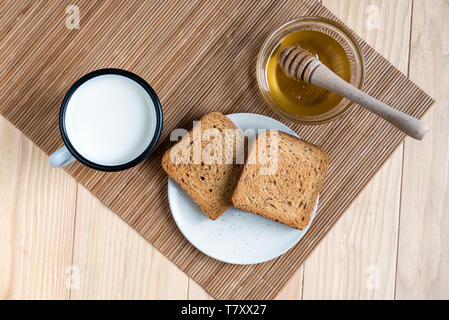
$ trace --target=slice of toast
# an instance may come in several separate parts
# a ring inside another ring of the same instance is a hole
[[[244,147],[238,144],[245,140],[243,134],[229,118],[218,112],[206,114],[201,120],[201,136],[195,135],[193,129],[180,141],[165,153],[162,159],[162,166],[165,172],[184,189],[210,219],[215,220],[231,205],[231,198],[243,168],[244,156],[237,162],[237,150]],[[226,139],[226,131],[236,134],[232,140]],[[209,128],[217,135],[207,135]],[[219,154],[220,147],[223,152]]]
[[[263,174],[260,168],[269,167],[260,160],[258,148],[260,138],[267,142],[265,146],[267,153],[271,142],[269,138],[272,134],[269,130],[257,137],[256,142],[252,147],[246,164],[232,198],[233,205],[245,211],[251,212],[301,230],[307,226],[317,198],[322,187],[329,163],[329,157],[322,149],[288,134],[278,131],[278,138],[277,169],[269,174]],[[249,159],[253,159],[251,164]]]

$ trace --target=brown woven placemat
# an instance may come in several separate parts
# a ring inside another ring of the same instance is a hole
[[[404,135],[382,120],[356,106],[339,120],[320,126],[303,126],[287,123],[303,138],[326,149],[332,160],[325,186],[321,194],[319,210],[309,231],[293,249],[277,259],[258,265],[240,266],[221,263],[202,254],[190,245],[178,230],[170,213],[167,200],[167,179],[160,166],[160,156],[168,144],[168,137],[173,128],[190,127],[193,120],[212,110],[225,113],[246,112],[260,113],[279,119],[266,105],[258,92],[255,75],[255,64],[257,53],[266,36],[284,22],[299,16],[314,15],[339,20],[315,0],[293,1],[262,0],[220,1],[188,0],[184,1],[71,1],[35,1],[3,2],[0,6],[2,21],[0,28],[0,112],[44,151],[49,154],[63,145],[58,130],[58,112],[63,96],[73,82],[87,72],[104,67],[124,68],[140,75],[151,84],[160,97],[164,113],[164,127],[161,142],[153,156],[137,167],[120,173],[106,173],[93,171],[77,163],[67,169],[74,177],[212,295],[217,298],[273,298],[331,228],[376,172],[404,139]],[[365,57],[367,69],[364,91],[416,117],[421,117],[434,101],[357,36]],[[66,27],[66,7],[76,4],[80,10],[80,28],[71,30]]]

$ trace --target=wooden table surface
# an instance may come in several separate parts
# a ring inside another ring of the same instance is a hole
[[[278,299],[449,299],[449,291],[449,16],[449,2],[444,0],[322,0],[326,6],[437,101],[423,119],[431,128],[431,134],[422,142],[407,139],[386,163],[346,213],[280,293]],[[47,156],[6,120],[0,116],[0,299],[210,299],[209,295],[64,171],[49,167]],[[0,3],[0,23],[4,18]]]

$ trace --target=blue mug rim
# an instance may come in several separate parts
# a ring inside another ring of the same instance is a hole
[[[126,70],[113,68],[106,68],[93,71],[83,76],[72,85],[66,94],[62,102],[59,115],[59,127],[62,138],[65,145],[71,154],[79,161],[83,164],[93,169],[108,172],[113,172],[125,170],[135,166],[147,158],[153,151],[157,145],[158,142],[161,135],[163,123],[163,114],[161,104],[159,99],[153,88],[142,78],[131,72]],[[156,129],[152,139],[148,146],[139,156],[128,162],[123,164],[110,166],[99,164],[91,161],[82,156],[71,143],[66,130],[65,117],[67,107],[70,100],[75,91],[83,84],[89,80],[102,75],[118,75],[126,77],[136,82],[147,92],[154,104],[156,116]]]

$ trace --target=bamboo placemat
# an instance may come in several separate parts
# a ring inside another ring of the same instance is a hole
[[[178,230],[170,213],[167,200],[167,179],[160,166],[160,156],[169,144],[168,137],[173,128],[189,128],[194,120],[211,111],[220,111],[224,113],[247,112],[260,113],[279,119],[265,104],[258,92],[255,76],[255,63],[258,50],[268,34],[285,22],[299,16],[316,15],[339,20],[315,0],[293,1],[260,0],[220,1],[187,0],[183,1],[70,1],[25,1],[0,4],[2,23],[0,27],[0,112],[44,151],[49,155],[63,144],[58,129],[58,112],[63,96],[73,82],[86,73],[99,68],[112,67],[127,69],[140,75],[151,84],[161,99],[164,113],[164,128],[160,144],[153,156],[137,167],[120,173],[104,173],[91,170],[77,163],[67,169],[69,173],[216,298],[273,298],[336,222],[376,172],[404,139],[404,135],[385,122],[357,106],[339,120],[321,126],[303,126],[287,123],[303,138],[324,148],[332,158],[329,174],[321,194],[318,214],[306,235],[291,251],[276,259],[259,265],[239,266],[221,263],[205,256],[190,245]],[[356,35],[364,54],[367,68],[364,91],[416,117],[421,117],[434,101]],[[66,27],[66,7],[76,4],[80,10],[80,28],[71,30]]]

